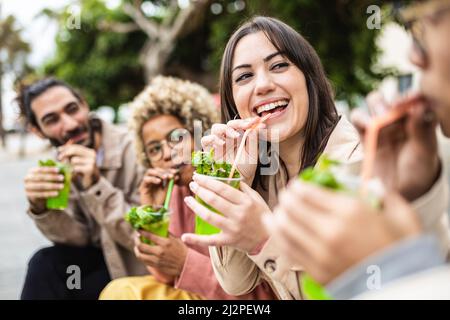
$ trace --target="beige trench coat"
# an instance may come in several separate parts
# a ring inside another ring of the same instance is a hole
[[[126,130],[109,124],[102,121],[102,141],[100,149],[103,157],[99,165],[101,177],[97,183],[85,191],[79,191],[72,182],[69,204],[67,210],[49,210],[40,214],[34,214],[29,208],[28,213],[42,233],[52,242],[76,246],[92,245],[102,248],[111,278],[116,278],[133,275],[143,275],[148,273],[143,264],[134,256],[133,249],[132,228],[124,219],[124,214],[129,210],[130,206],[139,204],[138,188],[142,175],[142,170],[137,164],[136,156],[132,141]],[[100,150],[96,156],[99,157]]]

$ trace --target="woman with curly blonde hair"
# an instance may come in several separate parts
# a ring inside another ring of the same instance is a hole
[[[195,215],[183,202],[184,197],[191,195],[188,185],[192,178],[194,170],[190,163],[193,142],[194,122],[198,119],[203,132],[208,130],[214,122],[218,121],[219,115],[211,95],[205,88],[191,82],[175,78],[158,76],[138,95],[130,105],[132,113],[129,126],[134,135],[139,161],[147,169],[140,187],[141,204],[156,206],[163,204],[167,188],[168,180],[174,178],[176,184],[173,190],[170,205],[171,216],[168,239],[140,230],[135,239],[135,254],[146,266],[152,276],[122,278],[111,282],[101,294],[101,299],[261,299],[274,297],[269,287],[264,284],[258,287],[251,293],[241,296],[231,296],[225,293],[216,279],[212,267],[207,247],[187,246],[179,239],[183,233],[194,231]],[[150,239],[155,245],[147,245],[139,240],[140,235]]]

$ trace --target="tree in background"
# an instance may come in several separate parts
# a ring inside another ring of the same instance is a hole
[[[155,2],[160,8],[164,8],[158,16],[159,19],[153,19],[146,17],[142,9],[143,1],[135,0],[132,4],[126,1],[122,6],[125,13],[132,18],[136,26],[138,27],[146,34],[147,38],[140,52],[140,61],[144,68],[146,81],[147,83],[155,76],[162,72],[179,38],[196,30],[204,19],[205,13],[209,8],[211,0],[197,0],[187,1],[186,5],[181,8],[177,0],[161,1]],[[110,24],[112,28],[116,25]]]
[[[7,73],[11,73],[14,78],[19,78],[26,68],[26,57],[30,49],[28,44],[22,39],[20,34],[22,30],[18,27],[17,22],[13,16],[9,15],[3,19],[1,15],[1,3],[0,5],[0,138],[3,147],[6,147],[6,133],[3,124],[3,112],[2,89],[2,82],[3,76]]]
[[[210,1],[168,0],[152,0],[140,1],[124,0],[115,8],[108,8],[103,0],[80,0],[81,9],[79,28],[68,28],[66,24],[71,15],[66,10],[57,14],[61,26],[57,38],[57,54],[40,72],[59,77],[80,88],[93,108],[106,104],[116,108],[132,99],[152,76],[159,73],[177,76],[199,82],[213,91],[217,91],[217,77],[223,49],[230,35],[243,20],[255,14],[277,17],[301,32],[315,47],[336,90],[338,99],[346,100],[352,103],[356,97],[366,94],[388,71],[373,69],[380,52],[375,42],[380,30],[368,30],[366,23],[369,16],[366,12],[368,6],[375,4],[381,5],[381,1],[365,0],[272,0],[268,1],[252,0],[214,0]]]
[[[142,69],[137,58],[139,52],[146,37],[142,32],[119,33],[112,31],[106,31],[99,27],[100,22],[105,23],[113,22],[122,23],[130,22],[129,18],[119,9],[108,9],[103,1],[94,0],[90,1],[82,1],[81,12],[76,12],[66,9],[61,12],[44,11],[46,15],[58,19],[60,28],[56,38],[56,53],[53,59],[45,64],[39,74],[51,75],[64,80],[81,90],[85,98],[93,109],[103,105],[118,106],[132,98],[145,83]],[[79,21],[71,21],[79,18]]]
[[[45,66],[42,73],[63,79],[81,89],[90,105],[94,108],[105,104],[113,106],[116,110],[122,104],[132,99],[152,77],[160,73],[164,73],[164,68],[177,42],[178,37],[183,36],[194,30],[201,22],[209,6],[209,0],[198,0],[189,3],[181,9],[176,1],[123,1],[121,5],[113,9],[108,8],[104,1],[94,0],[80,0],[79,23],[71,23],[74,13],[66,8],[61,12],[44,11],[46,15],[58,19],[61,27],[56,39],[57,45],[57,56]],[[149,14],[145,7],[150,3],[153,7],[153,13]]]

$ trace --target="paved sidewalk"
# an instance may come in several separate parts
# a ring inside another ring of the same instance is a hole
[[[17,144],[18,138],[12,137],[9,142],[11,148],[6,152],[0,148],[0,244],[0,299],[18,299],[20,294],[26,270],[27,261],[38,248],[49,245],[49,242],[40,233],[26,214],[26,201],[23,186],[23,179],[28,169],[36,164],[38,159],[47,156],[45,152],[45,146],[42,141],[31,138],[27,138],[27,150],[30,150],[30,154],[24,159],[20,159],[16,156]]]

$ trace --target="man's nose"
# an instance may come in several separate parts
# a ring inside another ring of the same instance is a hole
[[[65,133],[72,131],[78,127],[78,123],[75,119],[68,115],[64,114],[61,117],[62,122],[64,131]]]
[[[412,64],[413,64],[421,69],[425,69],[426,68],[428,64],[425,50],[417,43],[414,41],[411,47],[409,54],[409,58]]]

